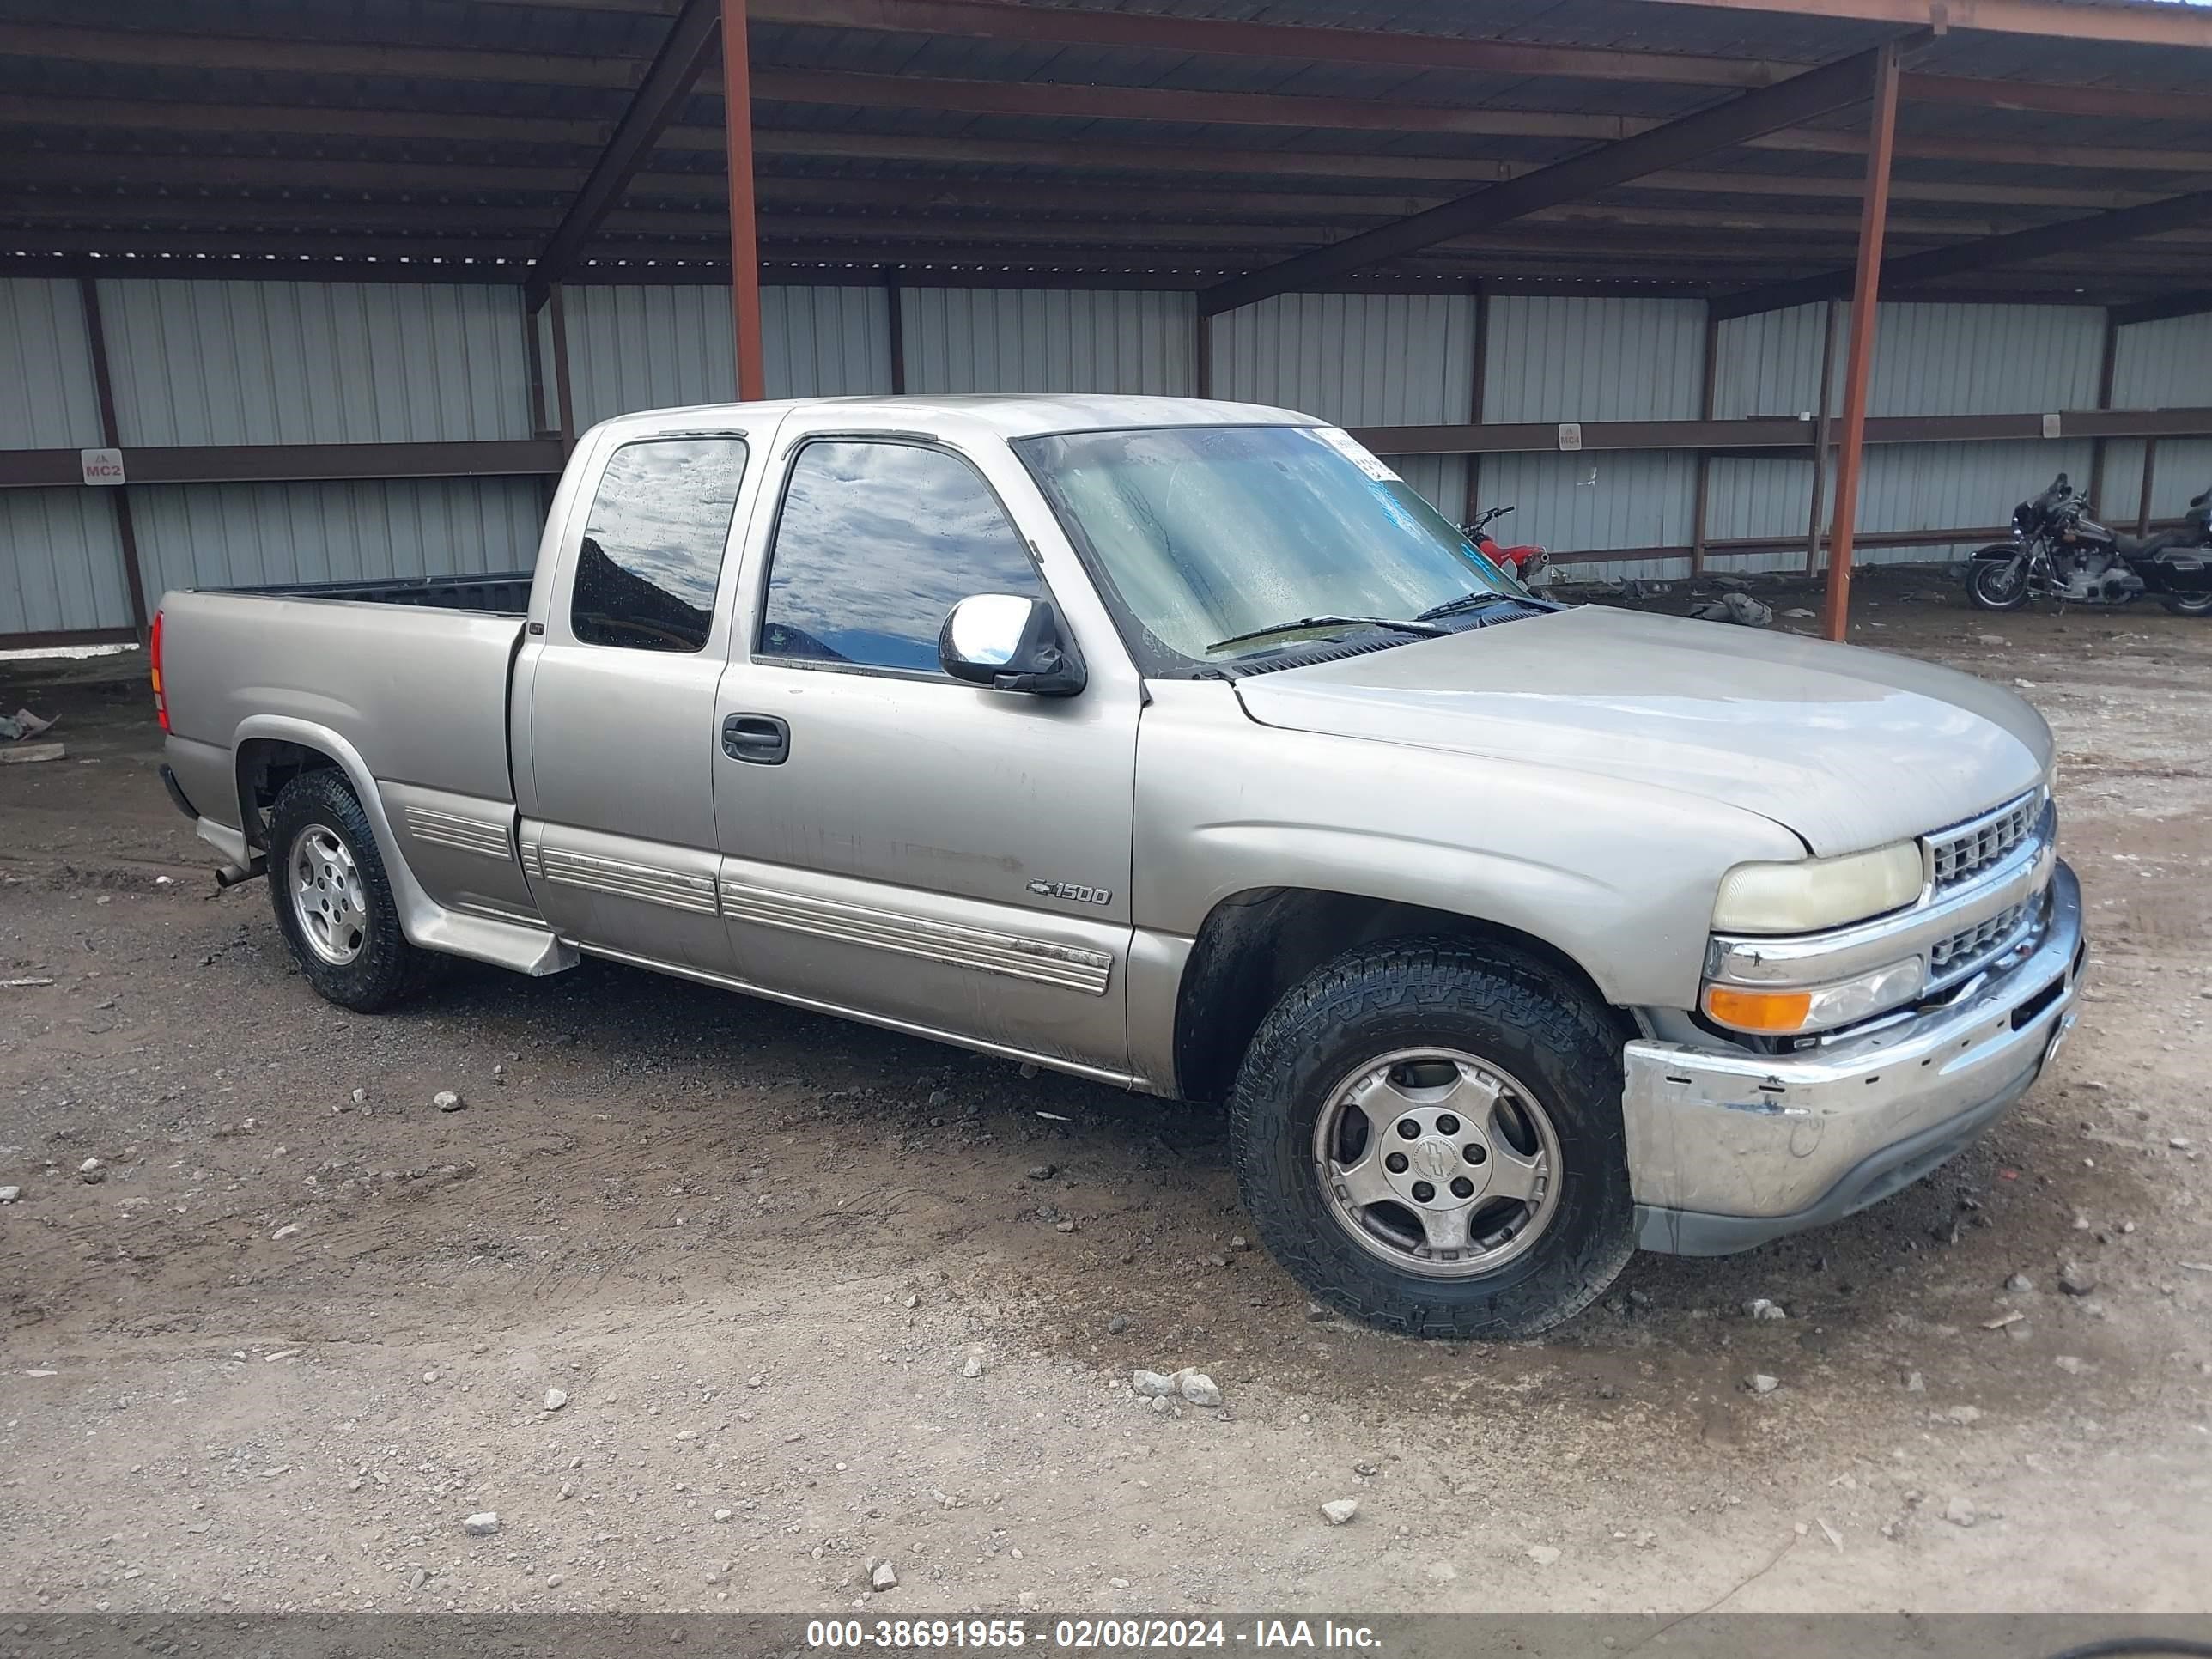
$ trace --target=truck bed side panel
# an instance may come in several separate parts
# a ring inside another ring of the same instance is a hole
[[[529,914],[534,909],[513,852],[514,806],[506,726],[510,667],[523,624],[520,618],[420,607],[219,593],[173,593],[164,597],[164,676],[173,737],[228,753],[271,717],[331,732],[356,751],[377,785],[399,849],[431,896],[442,903]],[[237,823],[243,814],[234,791],[211,791],[194,803],[216,821]]]

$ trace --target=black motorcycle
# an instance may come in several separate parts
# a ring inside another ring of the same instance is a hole
[[[2184,526],[2139,539],[2121,534],[2090,518],[2090,505],[2061,473],[2045,491],[2018,506],[2013,514],[2011,542],[1983,548],[1971,556],[1966,583],[1969,599],[1977,608],[1997,611],[2016,611],[2037,597],[2076,605],[2115,606],[2154,596],[2172,613],[2188,616],[2212,616],[2212,489],[2194,497]]]

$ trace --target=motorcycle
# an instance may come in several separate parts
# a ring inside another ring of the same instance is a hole
[[[2117,532],[2090,516],[2091,504],[2074,491],[2066,474],[2061,473],[2045,491],[2015,507],[2010,542],[1982,548],[1970,556],[1966,581],[1968,599],[1978,609],[1996,611],[2017,611],[2036,597],[2065,604],[2116,606],[2151,596],[2177,616],[2212,616],[2212,489],[2193,498],[2185,525],[2140,539]]]
[[[1548,584],[1548,554],[1543,546],[1536,544],[1502,545],[1487,533],[1489,525],[1516,509],[1510,504],[1491,507],[1462,528],[1462,532],[1485,556],[1519,579],[1525,586],[1540,587]]]

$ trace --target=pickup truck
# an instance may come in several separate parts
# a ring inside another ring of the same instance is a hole
[[[1950,1158],[2038,1078],[2069,1028],[2085,957],[2077,882],[2057,854],[2051,732],[2019,696],[1967,676],[1869,650],[1533,597],[1344,430],[1291,410],[1182,398],[984,396],[775,402],[625,415],[582,436],[552,501],[532,580],[507,576],[400,586],[166,595],[152,654],[170,794],[225,860],[220,880],[268,874],[277,924],[310,985],[352,1010],[393,1005],[441,953],[549,975],[592,954],[1228,1112],[1239,1192],[1261,1240],[1312,1294],[1382,1327],[1426,1336],[1528,1335],[1595,1298],[1636,1249],[1723,1255],[1857,1211]]]

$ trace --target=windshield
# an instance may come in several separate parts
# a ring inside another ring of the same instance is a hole
[[[1449,520],[1340,429],[1252,426],[1098,431],[1020,440],[1015,445],[1120,609],[1163,651],[1200,663],[1225,662],[1345,631],[1363,618],[1407,620],[1474,593],[1522,597],[1526,591],[1470,544]]]

